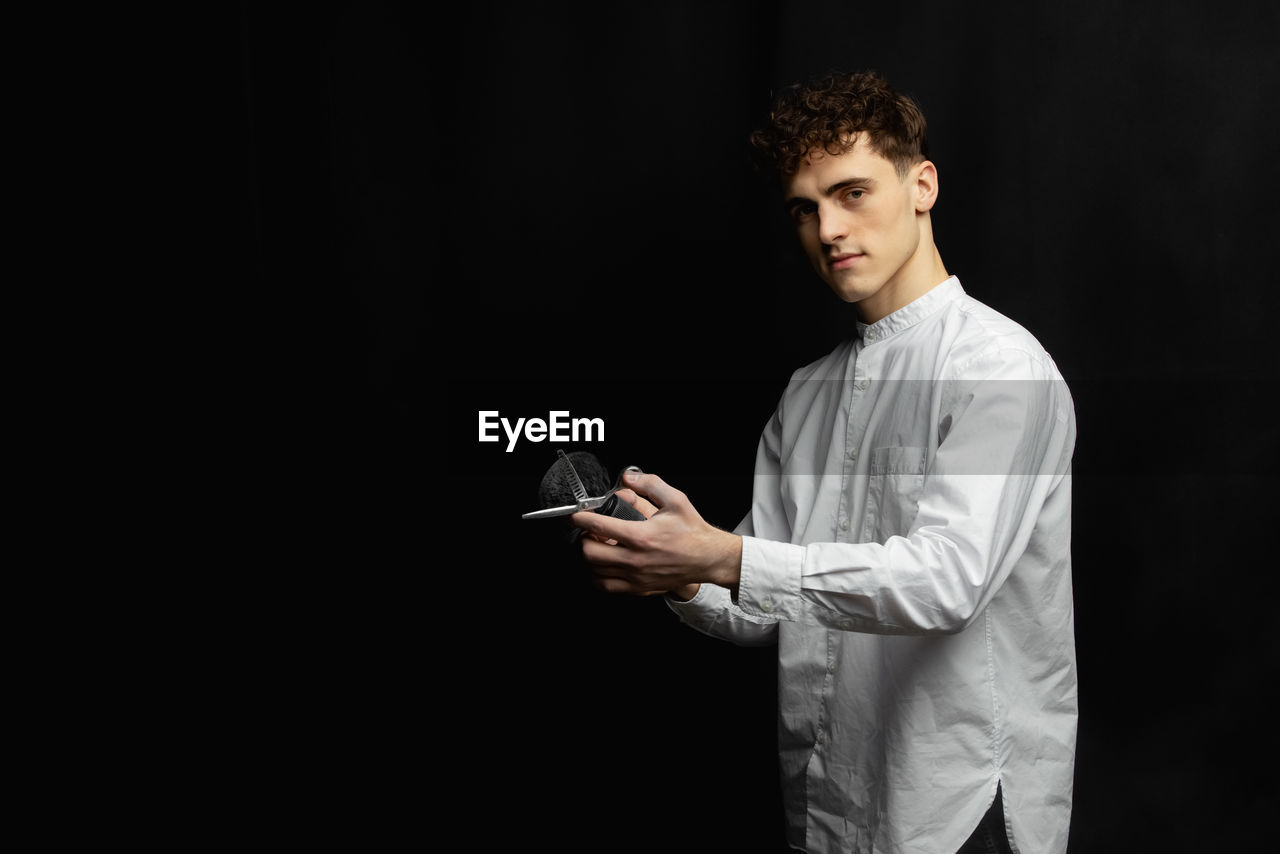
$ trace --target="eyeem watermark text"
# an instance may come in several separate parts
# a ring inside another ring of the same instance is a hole
[[[518,418],[513,424],[496,410],[480,410],[478,414],[478,442],[500,442],[499,427],[505,433],[508,441],[506,452],[511,453],[522,433],[525,439],[532,442],[581,442],[604,441],[604,422],[602,418],[570,418],[570,411],[550,411],[546,420],[539,418]]]

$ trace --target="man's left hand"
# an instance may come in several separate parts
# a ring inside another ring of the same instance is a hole
[[[674,591],[685,599],[704,582],[735,588],[740,575],[741,537],[712,526],[703,519],[684,493],[670,486],[654,474],[626,472],[623,482],[658,509],[644,522],[621,520],[587,511],[576,512],[571,518],[574,524],[590,535],[582,538],[584,557],[596,573],[598,586],[607,592],[652,595]],[[652,508],[641,505],[642,498],[633,503],[645,513]]]

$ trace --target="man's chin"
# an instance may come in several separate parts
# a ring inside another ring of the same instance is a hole
[[[864,276],[853,276],[850,271],[845,271],[844,276],[837,272],[824,277],[831,290],[843,301],[849,303],[856,303],[873,295],[879,290],[879,283],[870,281]]]
[[[874,294],[875,290],[863,286],[859,287],[848,283],[832,283],[831,288],[835,295],[844,302],[852,304],[859,302]]]

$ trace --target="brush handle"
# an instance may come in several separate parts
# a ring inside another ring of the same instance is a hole
[[[600,508],[594,512],[615,518],[634,521],[644,521],[645,517],[642,513],[620,498],[615,494],[611,494]]]

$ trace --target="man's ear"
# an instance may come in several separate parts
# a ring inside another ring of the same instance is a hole
[[[924,160],[914,166],[912,170],[913,192],[916,213],[922,213],[930,211],[936,202],[939,190],[937,170],[935,165],[929,160]]]

